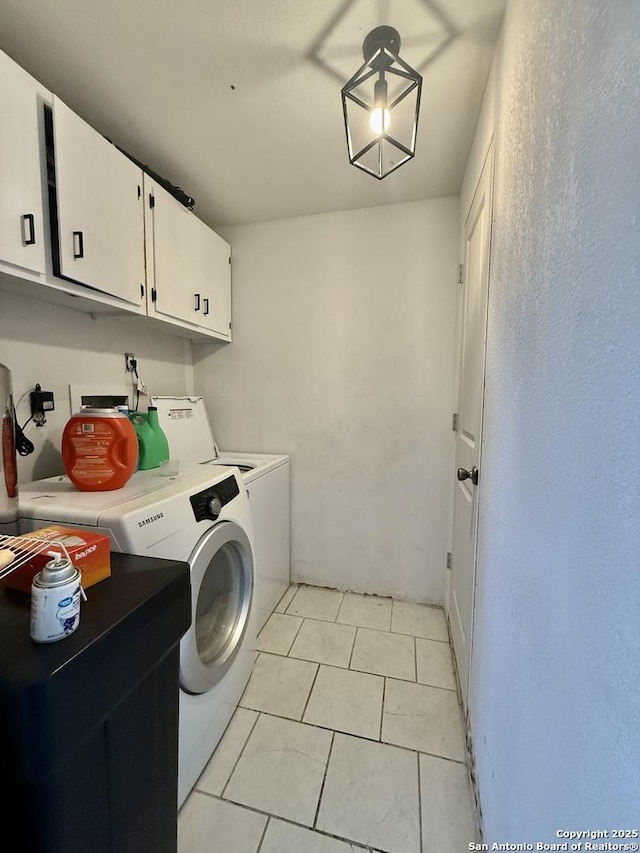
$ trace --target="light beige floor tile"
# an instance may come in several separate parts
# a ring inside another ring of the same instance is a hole
[[[321,666],[305,712],[304,721],[310,723],[343,732],[379,740],[384,688],[384,679],[378,676],[333,667]]]
[[[434,641],[417,638],[416,643],[417,667],[417,679],[419,683],[455,690],[456,686],[451,650],[448,643]]]
[[[300,720],[318,668],[318,664],[264,653],[260,653],[240,703],[242,707],[290,718]]]
[[[391,623],[392,600],[376,596],[351,593],[346,593],[336,620],[341,623],[385,631],[389,631]]]
[[[321,729],[295,722],[265,715],[261,715],[225,790],[225,798],[310,826],[314,821],[333,734]]]
[[[295,595],[298,588],[297,585],[290,585],[276,606],[274,612],[280,613],[284,613],[291,601]]]
[[[420,853],[420,840],[417,754],[408,751],[336,733],[331,755],[317,822],[317,829],[392,853]]]
[[[272,818],[267,829],[260,853],[353,853],[364,853],[365,848],[332,838],[310,830]]]
[[[290,656],[335,666],[348,667],[353,646],[356,631],[355,627],[310,619],[305,619],[289,652]]]
[[[370,673],[415,681],[415,658],[414,641],[412,637],[360,628],[358,627],[350,668]]]
[[[267,821],[267,816],[254,813],[233,804],[193,791],[189,796],[179,814],[178,823],[178,853],[201,853],[212,850],[231,851],[235,853],[256,853]]]
[[[265,624],[257,638],[257,650],[283,655],[287,655],[290,649],[303,621],[301,617],[291,616],[279,613],[273,613]]]
[[[409,602],[393,601],[391,628],[392,632],[430,639],[448,642],[448,634],[444,612],[441,608]]]
[[[420,755],[420,768],[423,850],[427,853],[434,851],[457,851],[469,850],[469,843],[478,841],[471,790],[466,766],[432,756]]]
[[[223,736],[206,767],[196,784],[196,789],[215,795],[221,795],[230,775],[258,717],[257,712],[241,708],[237,708]]]
[[[453,691],[387,678],[383,714],[382,741],[459,761],[465,761],[465,753],[460,713],[456,695]]]
[[[312,587],[299,587],[292,601],[287,608],[287,614],[329,621],[335,621],[344,594],[336,590]]]

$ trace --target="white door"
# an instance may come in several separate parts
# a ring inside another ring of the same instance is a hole
[[[145,272],[144,243],[144,216],[142,196],[142,171],[113,145],[68,108],[61,100],[54,96],[53,116],[59,257],[53,256],[57,274],[121,299],[143,311]]]
[[[493,174],[493,146],[490,146],[465,224],[465,254],[462,301],[462,322],[457,429],[455,439],[455,485],[452,558],[449,611],[453,645],[464,703],[466,708],[472,643],[478,501],[481,484],[480,464],[484,390],[485,355]]]
[[[38,125],[38,99],[36,93],[26,82],[13,72],[12,63],[4,54],[0,54],[0,169],[0,260],[40,273],[45,273],[42,187],[40,161],[40,147]]]

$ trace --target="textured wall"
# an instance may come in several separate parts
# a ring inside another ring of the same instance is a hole
[[[227,449],[288,452],[292,457],[292,575],[300,581],[441,603],[451,507],[452,443],[451,434],[453,334],[455,320],[458,200],[456,198],[297,218],[234,228],[227,232],[233,246],[234,344],[203,358],[196,349],[195,388],[206,397],[220,446]]]
[[[134,352],[138,359],[138,369],[151,394],[191,392],[191,346],[182,339],[145,326],[144,320],[92,319],[90,315],[0,290],[0,361],[11,370],[15,402],[39,382],[44,390],[54,391],[56,410],[47,416],[47,425],[37,429],[31,423],[24,432],[35,445],[35,453],[26,457],[18,457],[19,482],[53,475],[64,471],[60,450],[62,431],[70,415],[69,384],[122,387],[130,383],[130,376],[124,371],[124,352]],[[17,417],[22,425],[30,415],[29,394],[25,395],[18,406]],[[141,409],[146,410],[146,403],[142,397]]]
[[[487,841],[553,841],[556,829],[636,828],[640,811],[640,644],[638,626],[640,607],[640,76],[640,4],[624,0],[575,0],[511,0],[506,16],[497,103],[497,155],[487,363],[487,383],[471,708],[477,765]]]

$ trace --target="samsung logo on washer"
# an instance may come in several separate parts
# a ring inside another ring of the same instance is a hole
[[[145,526],[161,519],[165,516],[163,512],[158,513],[150,516],[138,522],[138,527],[141,528]]]

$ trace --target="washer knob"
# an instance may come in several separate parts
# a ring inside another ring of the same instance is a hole
[[[214,517],[217,517],[220,513],[222,508],[222,504],[219,497],[215,496],[210,499],[208,504],[209,510]]]

